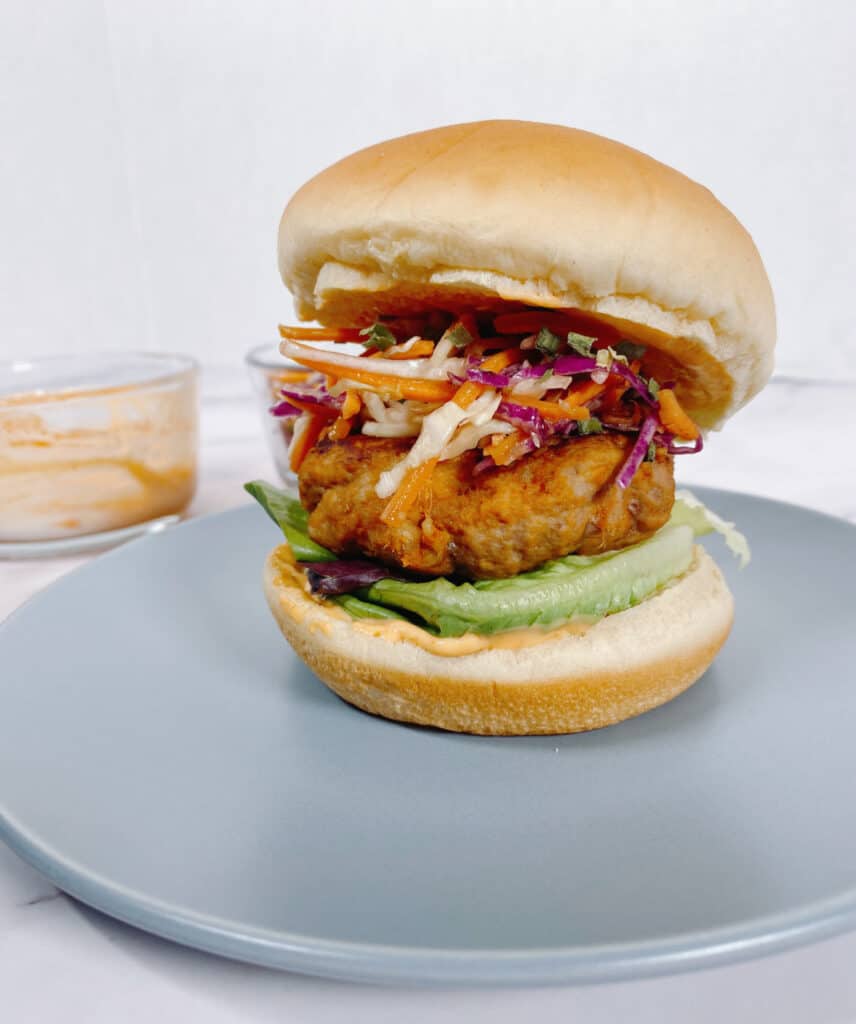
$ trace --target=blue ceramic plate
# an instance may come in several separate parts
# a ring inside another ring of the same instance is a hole
[[[710,544],[728,574],[737,602],[737,624],[723,652],[705,678],[672,703],[617,727],[568,737],[478,738],[401,725],[368,716],[341,702],[302,666],[280,636],[260,592],[261,566],[278,533],[258,508],[247,507],[144,538],[95,561],[35,597],[0,628],[0,833],[13,849],[69,893],[117,918],[188,945],[252,962],[334,977],[392,982],[520,984],[630,978],[732,961],[816,939],[856,924],[856,588],[856,528],[792,506],[727,493],[701,492],[708,504],[747,531],[755,558],[741,574],[717,540]]]

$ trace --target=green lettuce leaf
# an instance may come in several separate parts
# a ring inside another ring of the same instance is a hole
[[[244,489],[257,500],[271,518],[281,529],[293,552],[295,559],[299,561],[333,561],[339,557],[334,553],[312,541],[308,534],[308,514],[297,498],[288,492],[261,480],[255,480],[245,484]]]
[[[751,551],[746,537],[736,527],[734,523],[724,520],[709,509],[689,490],[681,489],[676,491],[674,504],[670,519],[670,523],[689,525],[697,536],[703,536],[715,532],[719,533],[724,539],[727,546],[739,561],[741,568],[745,568],[751,558]]]
[[[354,618],[362,618],[407,620],[405,616],[394,610],[372,602],[362,599],[354,594],[344,594],[327,598],[327,599],[340,606]]]
[[[422,583],[385,579],[355,593],[328,598],[356,618],[393,618],[414,622],[433,634],[450,638],[469,632],[489,634],[527,626],[551,627],[572,619],[597,619],[634,606],[685,572],[692,562],[693,537],[718,531],[744,566],[750,557],[747,539],[731,524],[712,513],[690,491],[678,491],[669,523],[651,538],[628,548],[595,556],[569,555],[512,578],[459,583],[442,578]],[[297,561],[332,561],[338,556],[312,541],[307,532],[308,516],[296,496],[263,481],[254,481],[244,486],[283,531]]]
[[[597,556],[569,556],[546,563],[536,570],[505,579],[456,584],[444,578],[422,583],[385,579],[370,586],[363,595],[371,601],[415,616],[440,636],[459,636],[468,632],[487,634],[528,626],[550,627],[575,618],[595,619],[630,608],[688,569],[692,561],[693,533],[688,526],[668,526],[653,537],[630,548]]]

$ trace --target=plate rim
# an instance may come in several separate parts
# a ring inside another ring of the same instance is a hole
[[[532,947],[515,949],[463,949],[394,945],[319,938],[292,932],[247,927],[231,920],[203,914],[153,898],[105,878],[54,851],[0,809],[0,838],[11,850],[74,899],[117,920],[180,945],[241,962],[345,981],[432,986],[523,986],[604,983],[649,978],[740,962],[806,945],[856,928],[856,885],[829,899],[806,903],[788,911],[749,919],[737,925],[684,932],[667,938],[581,946]]]
[[[631,942],[576,946],[527,947],[516,949],[454,949],[327,939],[291,932],[248,927],[239,922],[202,914],[118,884],[61,854],[19,822],[0,805],[0,839],[18,856],[75,899],[126,924],[181,945],[233,960],[338,980],[428,986],[521,986],[598,983],[647,978],[739,962],[819,941],[856,928],[856,885],[823,900],[811,901],[771,915],[754,916],[736,924]],[[144,535],[79,566],[31,596],[0,623],[0,641],[9,624],[44,593],[89,570],[100,561],[119,558],[139,544],[156,543],[155,535]],[[717,495],[736,496],[821,517],[856,530],[852,521],[815,509],[746,492],[696,486],[696,490],[715,503]],[[177,524],[169,532],[193,528],[214,520],[244,516],[253,506],[248,503]]]
[[[108,549],[160,532],[169,527],[179,525],[183,520],[183,513],[170,513],[122,527],[65,537],[57,537],[40,540],[0,541],[0,561],[37,561],[78,555],[103,553]]]

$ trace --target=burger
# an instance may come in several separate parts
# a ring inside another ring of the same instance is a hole
[[[281,326],[281,353],[301,369],[286,380],[272,414],[295,422],[290,456],[299,496],[258,481],[246,485],[285,533],[265,565],[264,588],[272,613],[289,643],[318,677],[347,702],[386,718],[479,734],[565,733],[608,726],[665,703],[701,677],[726,639],[733,620],[733,599],[715,562],[694,538],[716,528],[744,563],[749,549],[736,529],[674,486],[673,460],[702,450],[704,433],[718,427],[762,388],[771,373],[775,333],[774,298],[751,236],[711,192],[671,168],[616,141],[566,127],[515,121],[486,121],[409,134],[355,153],[316,175],[290,199],[279,228],[279,268],[305,326]]]

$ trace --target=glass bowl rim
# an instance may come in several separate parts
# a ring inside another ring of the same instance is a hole
[[[77,361],[88,361],[97,369],[102,361],[106,364],[138,361],[150,365],[152,372],[135,379],[108,385],[64,385],[60,383],[50,387],[28,387],[22,380],[22,390],[0,393],[0,408],[7,406],[37,405],[46,401],[93,398],[142,390],[173,380],[198,377],[200,370],[200,361],[186,353],[134,350],[120,351],[99,350],[81,353],[60,353],[22,358],[0,359],[0,375],[7,371],[11,378],[17,371],[24,375],[30,370],[45,366],[55,366],[65,361],[72,365]]]
[[[258,370],[275,370],[284,366],[298,366],[293,360],[279,353],[278,342],[274,341],[265,342],[255,345],[245,353],[244,358],[246,365]],[[279,358],[276,362],[271,359],[265,359],[263,354],[268,352],[272,356],[275,350]]]

